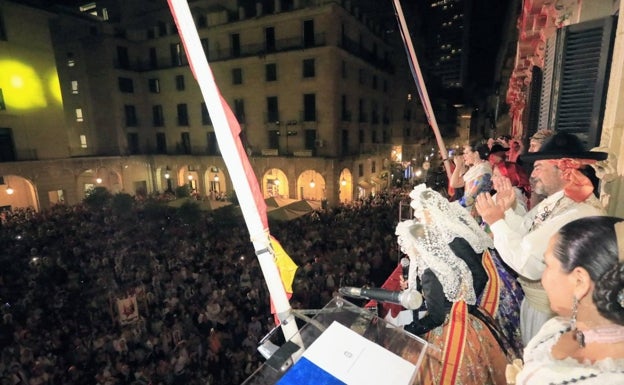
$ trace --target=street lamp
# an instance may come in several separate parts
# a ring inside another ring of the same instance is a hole
[[[215,182],[218,182],[219,181],[219,177],[218,174],[214,174],[214,177],[213,178]]]
[[[340,182],[342,186],[346,186],[347,182],[345,178],[344,177],[340,180],[342,181]]]
[[[10,187],[11,186],[7,184],[6,192],[8,195],[12,195],[14,193],[14,189]]]
[[[315,187],[315,183],[313,179],[310,181],[310,188],[314,188]]]

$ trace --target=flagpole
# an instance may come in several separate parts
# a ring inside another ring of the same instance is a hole
[[[448,153],[441,135],[423,78],[408,29],[406,23],[403,11],[399,0],[393,0],[394,6],[405,48],[407,52],[409,65],[416,84],[423,107],[429,123],[434,133],[440,153],[444,163],[446,173],[449,181],[450,181],[452,173],[450,161],[448,157]]]
[[[198,83],[211,118],[213,123],[215,133],[221,153],[229,173],[258,259],[274,306],[281,324],[282,331],[286,340],[293,338],[299,332],[294,316],[274,259],[274,253],[270,243],[266,213],[266,205],[263,199],[254,193],[254,186],[257,193],[259,188],[254,174],[252,179],[248,173],[253,173],[249,164],[247,170],[241,156],[247,157],[239,138],[230,125],[231,120],[235,121],[239,132],[239,127],[228,106],[227,111],[222,103],[225,103],[217,87],[211,70],[202,47],[193,18],[186,0],[167,0],[185,49],[191,70]],[[230,113],[230,121],[227,120]]]

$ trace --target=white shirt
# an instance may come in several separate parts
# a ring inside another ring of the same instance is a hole
[[[524,352],[524,366],[515,379],[517,385],[567,384],[596,385],[607,385],[624,384],[624,359],[615,360],[610,358],[597,361],[593,363],[582,363],[572,358],[568,358],[561,360],[552,357],[551,352],[553,346],[569,327],[569,321],[559,317],[555,317],[546,322],[535,337],[528,344]]]
[[[497,221],[490,226],[493,235],[494,245],[504,261],[521,276],[531,280],[540,280],[545,267],[543,255],[547,248],[550,238],[562,227],[566,224],[582,217],[606,215],[599,202],[593,194],[583,202],[578,203],[565,196],[563,190],[546,198],[524,216],[520,216],[511,209],[505,211],[505,218]],[[534,228],[531,228],[536,217],[550,211],[551,215],[546,215],[542,223]]]

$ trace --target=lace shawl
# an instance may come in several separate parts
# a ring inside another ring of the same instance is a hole
[[[409,195],[412,199],[411,206],[414,210],[414,216],[420,221],[424,220],[425,210],[431,221],[429,221],[437,226],[439,236],[448,244],[450,244],[454,238],[462,238],[468,242],[476,253],[481,253],[489,248],[493,248],[493,242],[491,238],[479,225],[466,209],[456,202],[450,202],[440,194],[422,184],[415,186]]]
[[[445,240],[439,233],[438,226],[418,223],[413,220],[399,222],[396,229],[397,240],[402,252],[409,256],[412,263],[417,264],[420,277],[428,267],[436,276],[443,287],[445,297],[451,302],[456,302],[462,300],[471,305],[476,304],[476,297],[473,286],[472,274],[466,263],[455,255]]]

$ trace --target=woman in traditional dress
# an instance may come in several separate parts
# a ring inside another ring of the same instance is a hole
[[[451,176],[450,183],[451,187],[456,188],[463,188],[463,195],[459,201],[461,205],[474,215],[473,208],[477,195],[483,192],[490,192],[491,186],[492,167],[488,161],[489,153],[489,147],[485,144],[480,144],[474,142],[465,146],[463,150],[463,156],[454,156],[455,167]]]
[[[487,236],[479,237],[466,230],[467,226],[460,221],[440,214],[450,215],[449,202],[433,190],[421,185],[415,188],[410,195],[413,200],[411,204],[419,221],[411,220],[400,222],[395,231],[401,248],[411,259],[408,287],[420,287],[427,307],[424,312],[415,311],[413,322],[404,328],[411,333],[424,336],[433,346],[421,372],[421,381],[426,384],[505,384],[504,371],[507,359],[493,320],[477,307],[477,299],[482,293],[488,281],[488,276],[482,264],[481,253],[491,241]],[[470,241],[476,245],[481,244],[477,253]],[[463,216],[473,221],[469,216]]]
[[[510,375],[509,382],[523,385],[560,384],[578,384],[589,385],[624,384],[624,219],[601,216],[582,218],[566,224],[551,239],[544,257],[546,267],[541,279],[553,311],[559,315],[546,322],[525,348],[524,367],[515,379]]]

